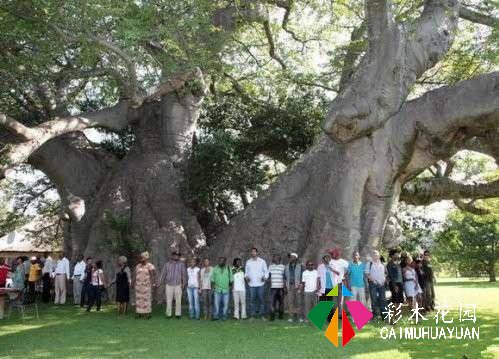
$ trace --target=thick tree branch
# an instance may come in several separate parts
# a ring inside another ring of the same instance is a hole
[[[408,46],[406,53],[408,60],[408,64],[413,72],[417,79],[427,70],[435,65],[443,57],[450,47],[452,43],[454,33],[457,28],[459,8],[459,1],[455,0],[426,0],[424,8],[422,13],[414,28],[409,30],[415,35],[409,33]]]
[[[85,203],[88,203],[103,184],[106,176],[115,162],[116,158],[108,152],[101,149],[94,149],[81,132],[77,132],[51,139],[42,145],[29,157],[28,163],[48,176],[50,180],[56,187],[60,197],[62,206],[62,216],[66,218],[79,221],[85,212]]]
[[[462,5],[459,11],[459,16],[463,19],[476,23],[492,27],[499,25],[499,19],[491,15],[484,14],[473,10],[463,6]]]
[[[183,73],[170,77],[162,82],[151,94],[139,99],[135,103],[135,107],[141,106],[144,103],[150,102],[156,100],[169,93],[179,89],[183,87],[188,81],[194,80],[199,82],[199,91],[201,91],[203,96],[206,94],[207,89],[203,79],[203,75],[200,69],[196,68],[195,70],[189,72]]]
[[[499,180],[488,183],[476,184],[463,184],[448,178],[441,177],[429,178],[431,179],[423,178],[407,183],[402,190],[400,198],[404,202],[415,205],[426,205],[443,200],[460,200],[464,198],[479,199],[499,197]]]
[[[463,144],[462,148],[478,152],[489,155],[495,159],[497,164],[499,164],[499,128],[495,128],[486,131],[472,138],[464,143]]]
[[[435,65],[444,55],[450,47],[457,24],[459,4],[457,0],[438,1],[434,0],[427,0],[421,16],[414,28],[400,28],[391,20],[386,1],[373,1],[366,1],[366,7],[369,39],[369,50],[363,58],[350,82],[340,94],[333,101],[324,125],[324,131],[335,141],[344,143],[369,134],[383,126],[388,119],[399,111],[416,81],[424,72]]]
[[[408,179],[416,175],[439,160],[448,158],[458,151],[467,148],[467,140],[478,135],[492,132],[499,127],[499,72],[479,76],[474,79],[461,82],[453,86],[445,87],[428,92],[420,98],[407,102],[398,114],[392,118],[388,124],[397,135],[392,137],[392,143],[396,153],[410,153],[409,159],[404,155],[400,157],[400,161],[409,161],[404,167],[402,178]]]
[[[386,0],[365,0],[365,6],[369,44],[369,50],[374,52],[379,49],[380,42],[382,42],[382,38],[386,32],[390,31],[391,25],[393,21],[392,14],[390,8],[390,2]]]
[[[499,72],[479,76],[474,79],[461,82],[454,86],[441,88],[427,93],[418,99],[409,102],[404,112],[415,119],[415,125],[418,130],[434,138],[440,137],[443,142],[450,132],[466,128],[472,128],[476,130],[485,130],[499,127]]]
[[[19,137],[23,140],[28,140],[33,139],[36,135],[36,131],[30,128],[25,126],[21,123],[15,120],[3,113],[0,113],[0,125],[7,129],[13,134]]]
[[[59,118],[43,123],[37,127],[27,128],[19,122],[11,118],[4,114],[0,113],[1,124],[6,125],[9,130],[22,137],[26,141],[16,144],[6,146],[0,166],[0,179],[4,178],[7,171],[20,164],[27,162],[28,159],[38,148],[51,139],[69,133],[84,130],[93,127],[102,127],[115,130],[119,130],[124,128],[129,124],[132,119],[128,103],[122,101],[112,107],[101,110],[63,118]]]
[[[262,25],[264,29],[265,35],[267,39],[269,47],[269,51],[268,51],[271,58],[278,62],[283,69],[286,69],[286,64],[278,54],[277,55],[275,43],[273,37],[270,26],[270,22],[268,20],[264,20],[266,21],[263,21]]]
[[[461,199],[454,199],[453,202],[456,207],[463,211],[469,212],[476,215],[484,215],[490,213],[490,211],[484,208],[482,208],[475,206],[474,202],[476,202],[474,200],[467,202]]]
[[[203,98],[207,90],[200,70],[196,69],[195,71],[173,77],[163,83],[150,95],[136,99],[134,102],[123,100],[111,107],[101,110],[68,117],[57,118],[43,123],[36,127],[29,128],[5,114],[0,113],[0,123],[12,133],[24,141],[6,146],[0,164],[0,179],[4,177],[6,171],[22,163],[26,162],[31,155],[46,142],[53,138],[69,133],[76,132],[95,127],[101,127],[113,130],[122,130],[138,118],[139,111],[134,108],[145,103],[153,101],[185,86],[187,81],[196,80],[189,90],[194,95],[193,100],[197,98]]]

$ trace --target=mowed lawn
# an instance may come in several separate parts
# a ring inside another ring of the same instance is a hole
[[[30,317],[24,323],[15,313],[11,319],[0,321],[0,358],[106,358],[110,357],[131,358],[325,358],[464,358],[499,358],[499,285],[482,281],[448,279],[440,281],[436,289],[438,300],[455,308],[449,315],[454,318],[455,325],[459,327],[459,304],[475,303],[477,307],[477,322],[465,325],[480,327],[480,340],[383,340],[380,336],[381,324],[367,324],[361,332],[356,330],[356,335],[345,348],[336,348],[329,343],[322,332],[311,326],[288,323],[284,321],[269,322],[255,321],[234,321],[220,322],[165,319],[163,306],[157,307],[151,320],[136,320],[133,315],[117,318],[112,306],[105,307],[102,313],[85,313],[72,306],[55,307],[51,306],[40,306],[40,321]],[[399,326],[410,326],[408,322]],[[433,318],[430,325],[435,325]]]

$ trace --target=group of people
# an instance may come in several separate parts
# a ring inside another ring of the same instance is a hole
[[[341,312],[343,301],[342,284],[346,285],[352,295],[351,300],[358,300],[367,306],[369,301],[375,318],[385,319],[383,314],[387,305],[386,293],[389,288],[390,295],[389,301],[395,304],[407,303],[412,309],[417,305],[427,311],[434,310],[434,274],[432,269],[430,252],[426,251],[415,260],[409,255],[393,250],[389,252],[389,261],[385,264],[378,251],[371,252],[371,262],[363,263],[358,252],[354,251],[351,262],[343,259],[337,247],[324,254],[319,265],[308,259],[304,265],[300,262],[296,253],[290,253],[286,264],[282,264],[280,255],[273,255],[269,264],[259,256],[257,248],[251,248],[249,259],[243,264],[242,258],[234,258],[230,266],[226,257],[220,256],[216,265],[212,266],[209,259],[190,258],[186,263],[179,252],[174,251],[157,276],[156,267],[149,261],[149,252],[143,252],[133,272],[128,265],[126,256],[118,257],[115,277],[110,281],[106,278],[102,262],[80,256],[76,262],[71,273],[69,261],[62,253],[56,262],[47,254],[41,258],[31,257],[27,266],[25,258],[18,257],[10,270],[11,284],[14,288],[22,289],[27,288],[28,300],[35,300],[36,287],[41,283],[42,301],[49,302],[52,285],[54,289],[54,304],[66,303],[66,287],[68,280],[72,280],[73,302],[89,311],[95,306],[98,312],[101,308],[101,297],[106,288],[114,284],[119,315],[126,313],[129,305],[132,288],[135,296],[135,310],[138,317],[149,318],[151,314],[154,290],[163,285],[165,289],[166,316],[180,318],[182,314],[182,296],[186,292],[190,319],[227,320],[229,313],[229,304],[232,293],[233,319],[259,318],[284,319],[285,307],[290,322],[296,321],[301,322],[307,321],[307,314],[315,305],[318,300],[332,300]],[[5,286],[6,275],[1,274],[8,268],[0,257],[0,287]],[[326,295],[338,285],[338,293],[335,298]]]
[[[42,302],[49,303],[53,297],[54,304],[66,304],[68,289],[68,282],[72,281],[72,295],[74,304],[83,306],[87,304],[89,310],[95,303],[100,311],[100,292],[105,286],[105,277],[102,268],[102,261],[93,262],[91,257],[84,261],[83,256],[79,256],[74,266],[71,274],[69,261],[63,253],[58,256],[57,260],[53,260],[49,253],[45,253],[42,257],[16,257],[11,267],[7,266],[4,259],[0,258],[1,269],[3,274],[0,274],[0,287],[6,287],[9,278],[9,287],[16,289],[18,293],[23,293],[23,303],[28,304],[34,302],[40,293]]]
[[[283,319],[286,306],[289,321],[307,322],[307,314],[315,305],[318,300],[333,300],[341,309],[343,304],[342,283],[351,289],[352,300],[360,300],[365,306],[370,302],[373,314],[383,320],[387,304],[386,291],[390,289],[390,301],[395,304],[407,303],[413,309],[417,304],[426,311],[434,310],[434,284],[435,280],[429,250],[415,260],[408,254],[401,255],[395,249],[389,252],[390,259],[386,266],[378,251],[373,251],[371,255],[372,261],[365,263],[361,262],[359,252],[355,251],[350,262],[341,258],[341,253],[338,248],[332,249],[322,257],[322,262],[317,266],[311,259],[303,265],[295,252],[288,254],[288,264],[282,264],[280,255],[273,255],[269,265],[259,256],[257,248],[252,248],[248,259],[243,267],[242,258],[234,258],[230,267],[227,263],[227,257],[219,257],[217,265],[212,267],[209,259],[205,258],[201,263],[194,257],[185,264],[179,252],[173,252],[170,259],[163,267],[158,277],[147,252],[142,253],[140,262],[135,269],[135,289],[136,311],[140,316],[150,317],[152,303],[152,293],[154,288],[165,285],[166,317],[181,317],[182,292],[186,290],[189,309],[189,318],[197,319],[227,320],[231,293],[234,319],[241,319],[261,317],[265,319],[267,313],[270,320]],[[336,297],[326,295],[338,285],[338,293]],[[175,302],[175,310],[173,314],[173,302]]]
[[[435,277],[431,262],[431,253],[427,250],[417,256],[415,261],[411,255],[394,250],[389,250],[389,259],[387,264],[376,249],[371,255],[372,262],[362,263],[358,252],[354,252],[353,257],[347,268],[347,276],[353,297],[365,304],[370,298],[372,314],[382,320],[387,319],[387,308],[388,302],[398,306],[406,302],[411,309],[417,309],[426,312],[435,310],[435,293],[434,289]],[[385,296],[388,288],[391,296],[388,301]],[[368,289],[369,296],[365,296],[366,291],[363,289]]]
[[[23,256],[15,258],[13,263],[10,267],[6,265],[4,259],[0,257],[0,263],[2,263],[4,268],[5,281],[0,281],[0,287],[5,286],[9,277],[10,281],[10,287],[16,289],[20,292],[24,291],[25,295],[24,302],[29,303],[35,301],[37,292],[42,292],[42,299],[45,303],[50,301],[52,283],[54,283],[55,289],[55,300],[56,304],[64,304],[66,299],[66,281],[70,273],[69,266],[69,260],[62,255],[57,261],[53,261],[48,253],[41,258],[34,256],[30,258]]]

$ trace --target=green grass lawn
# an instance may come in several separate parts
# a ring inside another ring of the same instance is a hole
[[[499,358],[499,285],[481,281],[458,281],[449,279],[440,281],[437,290],[437,299],[459,309],[459,303],[477,303],[477,322],[473,326],[480,327],[480,339],[476,341],[464,340],[403,340],[399,339],[383,340],[379,334],[382,324],[367,324],[360,333],[355,327],[356,335],[345,348],[336,348],[328,342],[323,333],[314,327],[278,321],[272,323],[259,321],[252,322],[242,321],[215,322],[165,319],[162,307],[157,307],[151,320],[137,320],[132,316],[117,318],[112,306],[106,307],[102,313],[85,313],[72,306],[55,307],[51,306],[40,306],[40,321],[30,317],[24,322],[17,316],[0,322],[0,358],[88,358],[127,357],[142,358],[306,358],[312,357],[371,358],[462,358],[464,354],[469,358]],[[450,314],[459,327],[459,313],[453,310]]]

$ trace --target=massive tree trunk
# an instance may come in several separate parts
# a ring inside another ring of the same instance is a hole
[[[80,133],[75,133],[52,139],[39,148],[29,159],[31,165],[45,173],[55,185],[62,203],[61,216],[65,222],[64,228],[65,232],[64,248],[67,253],[74,254],[81,253],[85,250],[88,239],[89,229],[95,218],[95,207],[93,206],[97,193],[109,176],[108,174],[115,162],[114,157],[88,147],[87,139]]]
[[[133,125],[137,140],[130,152],[115,168],[110,178],[99,191],[94,204],[98,209],[90,230],[86,251],[88,253],[117,252],[116,246],[127,246],[133,248],[150,250],[154,263],[163,263],[169,252],[173,249],[180,250],[187,254],[192,253],[194,249],[205,244],[203,233],[196,219],[184,204],[180,195],[179,183],[182,178],[177,164],[182,158],[187,145],[192,141],[193,129],[197,114],[197,108],[189,108],[194,105],[191,99],[178,99],[176,94],[167,95],[161,102],[156,102],[142,108],[139,121]],[[120,244],[125,239],[130,242]]]
[[[112,263],[119,254],[136,254],[142,250],[150,250],[154,264],[162,265],[173,248],[189,255],[205,244],[205,237],[201,228],[191,210],[187,208],[182,199],[179,186],[182,176],[180,165],[192,143],[198,113],[205,90],[203,82],[202,88],[192,89],[184,88],[163,95],[158,99],[146,101],[137,108],[128,110],[128,123],[135,136],[135,142],[125,158],[119,160],[112,155],[98,148],[94,148],[81,132],[74,132],[36,143],[31,147],[30,141],[36,142],[40,135],[34,127],[32,140],[20,144],[23,149],[30,148],[27,152],[29,163],[46,174],[56,186],[62,202],[62,216],[66,219],[64,248],[71,257],[82,253],[104,259],[108,269],[115,267]]]
[[[260,197],[242,214],[235,218],[227,229],[218,236],[213,248],[212,253],[224,253],[229,256],[246,254],[251,246],[258,246],[265,254],[295,251],[307,257],[315,259],[329,247],[338,246],[349,252],[359,247],[366,253],[373,244],[368,240],[373,236],[381,237],[383,226],[388,214],[396,189],[391,184],[393,180],[393,171],[385,152],[387,143],[380,138],[363,138],[348,144],[337,144],[324,135],[312,149],[278,180],[269,191]]]
[[[466,145],[467,140],[494,130],[499,121],[499,73],[494,73],[453,86],[432,91],[420,98],[407,103],[379,129],[369,135],[344,144],[338,143],[324,136],[272,186],[270,190],[263,194],[240,215],[235,218],[227,229],[218,236],[210,253],[232,256],[246,254],[254,244],[267,254],[293,251],[315,260],[329,248],[335,246],[342,248],[348,257],[353,250],[359,250],[363,256],[369,256],[371,250],[377,246],[382,238],[390,210],[399,197],[403,184],[440,159],[447,158]],[[453,189],[448,187],[448,192],[440,197],[452,199]]]
[[[222,254],[229,256],[244,255],[250,247],[257,246],[265,253],[295,251],[308,258],[315,259],[329,247],[340,246],[347,256],[357,248],[365,256],[383,240],[388,216],[405,183],[440,159],[446,159],[459,149],[480,145],[497,155],[497,144],[489,140],[499,125],[499,74],[495,73],[430,92],[418,99],[405,102],[418,77],[442,58],[451,45],[457,23],[459,5],[457,0],[427,0],[420,19],[412,24],[396,24],[388,2],[383,0],[366,0],[366,19],[369,48],[349,82],[342,85],[342,91],[333,102],[324,127],[325,133],[307,153],[287,170],[270,189],[251,204],[221,232],[206,253],[212,257]],[[17,141],[5,148],[0,165],[0,177],[17,165],[28,161],[48,175],[55,184],[62,200],[64,216],[67,220],[65,248],[73,255],[80,253],[106,259],[108,268],[112,268],[109,262],[124,252],[136,253],[142,249],[151,250],[154,264],[161,265],[171,248],[179,249],[186,254],[196,252],[205,245],[204,235],[196,219],[181,198],[178,185],[181,179],[179,165],[191,143],[197,114],[206,87],[198,71],[194,74],[199,82],[185,86],[193,74],[184,74],[163,83],[152,95],[142,96],[135,89],[134,66],[129,66],[132,89],[114,106],[100,111],[51,120],[31,129],[0,112],[0,123],[16,136]],[[79,132],[91,127],[117,129],[132,128],[136,141],[125,158],[119,160],[94,149]],[[236,23],[225,20],[241,10],[227,9],[217,15],[221,27],[229,31]],[[248,8],[253,21],[260,21],[260,11]],[[108,43],[97,39],[101,46],[115,48]],[[128,64],[134,60],[122,54]],[[424,190],[432,191],[430,183]],[[417,189],[412,195],[422,194]]]

